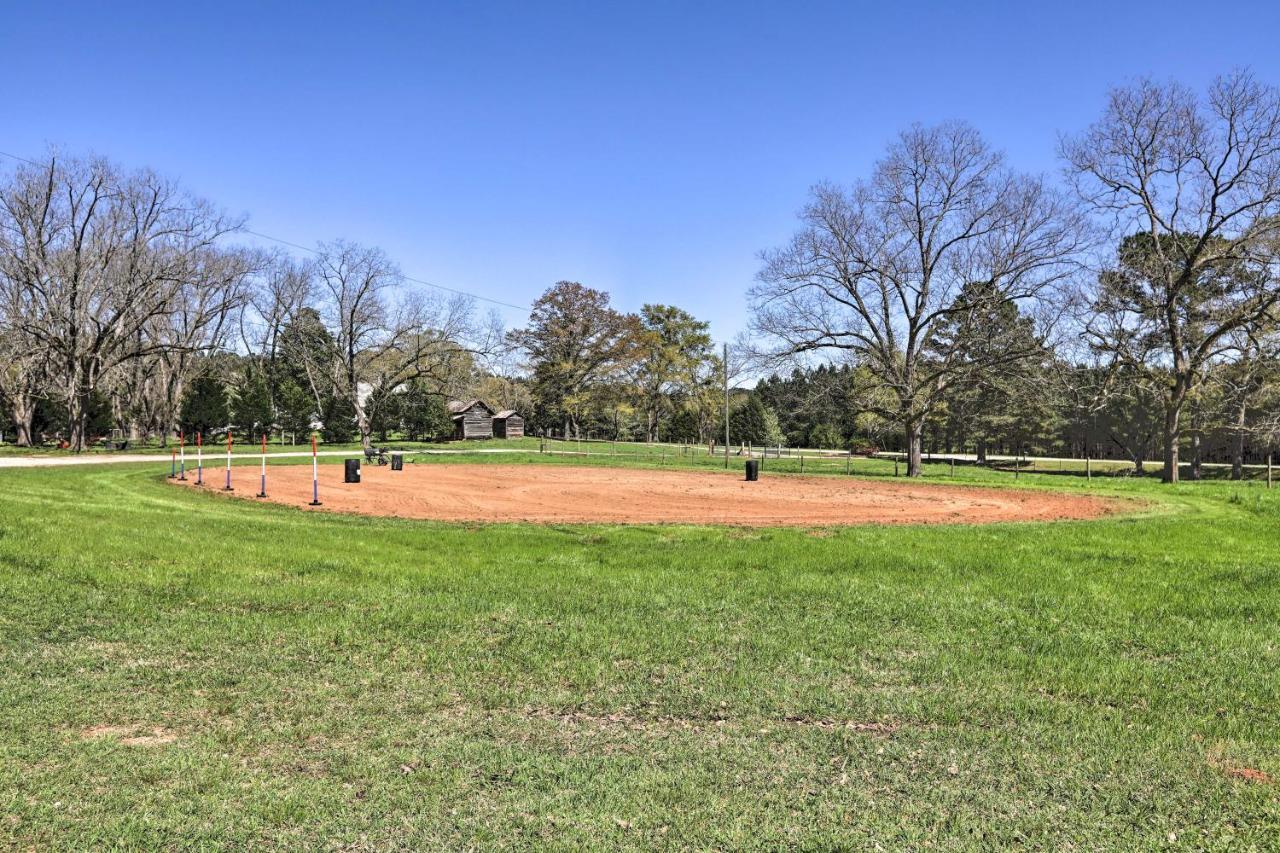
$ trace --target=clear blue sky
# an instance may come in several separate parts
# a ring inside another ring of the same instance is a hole
[[[756,252],[788,238],[809,186],[820,179],[847,181],[866,174],[892,134],[914,121],[969,120],[1026,171],[1056,171],[1056,133],[1082,128],[1100,113],[1108,87],[1144,74],[1203,86],[1214,74],[1244,65],[1280,84],[1280,3],[1002,3],[401,3],[11,3],[0,17],[0,150],[31,157],[53,143],[69,153],[102,153],[127,166],[151,165],[230,210],[249,214],[251,228],[307,245],[339,236],[384,247],[411,275],[525,305],[556,280],[573,279],[609,291],[624,310],[655,301],[675,303],[712,322],[717,338],[732,337],[746,322],[743,296],[757,269]],[[523,321],[518,311],[502,312],[509,325]]]

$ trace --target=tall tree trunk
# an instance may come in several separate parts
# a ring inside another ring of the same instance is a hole
[[[1197,481],[1201,480],[1202,474],[1202,438],[1198,431],[1191,436],[1192,448],[1191,462],[1189,472],[1189,479],[1193,481]]]
[[[1183,401],[1176,392],[1165,403],[1165,419],[1163,433],[1163,441],[1164,447],[1163,460],[1162,483],[1175,484],[1179,482],[1179,460],[1180,416]]]
[[[987,463],[987,444],[985,439],[979,439],[976,444],[976,464],[984,467]]]
[[[15,427],[14,443],[20,447],[32,447],[32,428],[34,417],[34,405],[29,397],[21,396],[16,396],[11,401],[11,407],[10,411]]]
[[[359,432],[363,451],[370,451],[372,447],[371,436],[372,431],[370,427],[369,420],[362,407],[357,409],[356,416],[357,428]]]
[[[87,412],[89,405],[89,394],[82,390],[78,390],[68,399],[68,436],[67,441],[71,450],[78,453],[84,450],[86,445],[87,417]]]
[[[351,400],[353,407],[357,428],[360,435],[362,447],[366,453],[372,449],[371,437],[372,430],[366,407],[361,404],[358,385],[352,382],[353,391]]]
[[[908,450],[907,455],[907,477],[919,477],[922,473],[922,445],[923,421],[908,423],[905,430]]]
[[[1233,438],[1232,468],[1231,479],[1235,481],[1242,480],[1244,459],[1245,433],[1247,410],[1247,403],[1242,400],[1236,414],[1235,432]]]

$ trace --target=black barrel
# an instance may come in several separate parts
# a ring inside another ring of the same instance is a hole
[[[361,483],[361,461],[358,459],[347,459],[345,462],[345,470],[344,483]]]
[[[752,459],[745,462],[745,479],[748,481],[758,481],[759,477],[759,464],[758,460]]]
[[[398,453],[392,453],[390,465],[392,471],[399,471],[403,470],[403,455]]]

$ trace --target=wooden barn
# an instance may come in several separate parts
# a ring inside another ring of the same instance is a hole
[[[504,410],[496,413],[492,418],[494,438],[519,438],[524,436],[524,419],[513,410]]]
[[[494,426],[493,421],[495,412],[480,399],[468,401],[453,401],[448,404],[448,409],[454,425],[453,439],[489,439],[494,437]]]

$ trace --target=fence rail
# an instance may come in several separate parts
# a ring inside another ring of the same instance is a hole
[[[538,452],[549,455],[601,458],[626,458],[661,465],[697,467],[735,467],[750,459],[758,460],[762,471],[789,473],[855,474],[862,476],[905,476],[907,455],[901,452],[853,453],[846,451],[776,446],[742,445],[730,448],[726,457],[724,444],[647,443],[592,439],[539,438]],[[1148,464],[1140,472],[1131,461],[1051,457],[988,455],[981,463],[973,454],[925,454],[922,461],[927,476],[959,476],[966,469],[1008,474],[1015,481],[1028,474],[1069,476],[1089,479],[1159,476],[1159,464]],[[1271,481],[1271,466],[1265,463],[1243,465],[1243,479]],[[1233,466],[1226,463],[1202,463],[1203,479],[1227,479]],[[1191,464],[1185,463],[1180,468],[1190,474]]]

